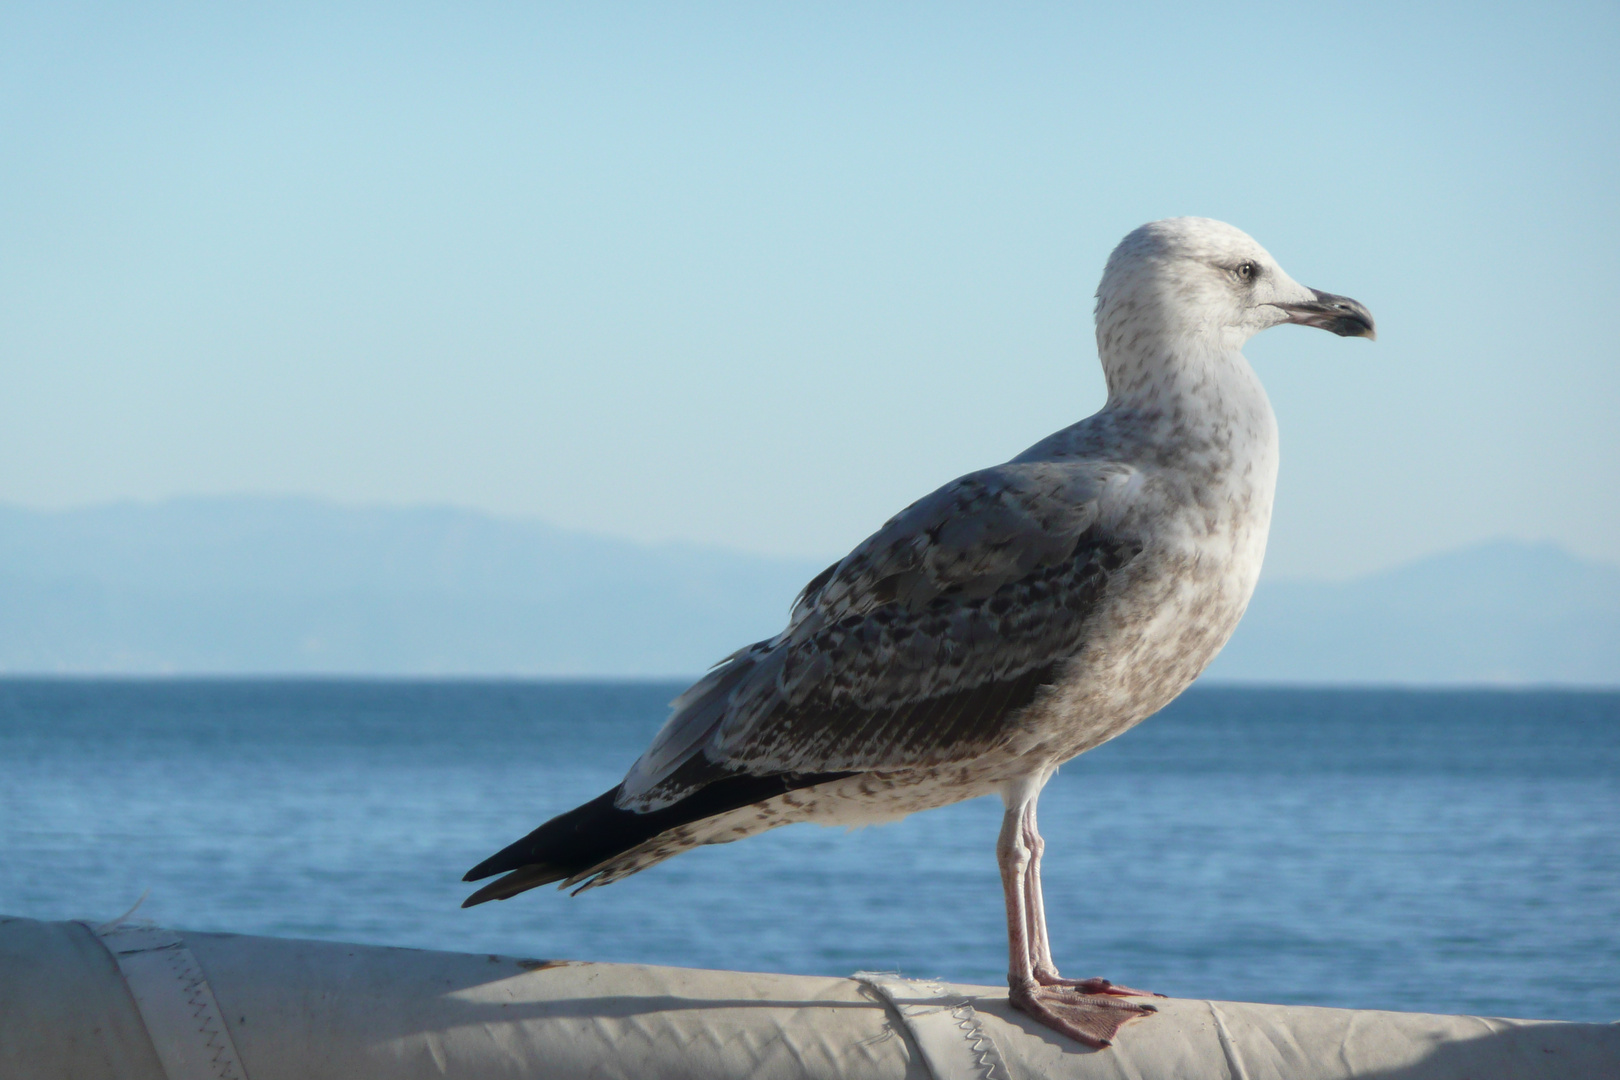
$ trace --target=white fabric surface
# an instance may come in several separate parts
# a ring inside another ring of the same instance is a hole
[[[255,1080],[562,1078],[907,1078],[925,1080],[933,1075],[919,1045],[934,1049],[926,1015],[972,1018],[995,1047],[1010,1080],[1031,1078],[1277,1080],[1537,1080],[1613,1080],[1620,1075],[1620,1025],[1562,1023],[1165,999],[1158,1015],[1126,1025],[1111,1050],[1088,1051],[1010,1010],[1004,989],[894,980],[879,992],[859,980],[537,960],[186,932],[181,936],[211,988],[246,1075]],[[0,1076],[10,1080],[169,1080],[117,965],[91,931],[78,924],[0,918]]]
[[[889,973],[859,972],[853,978],[873,988],[898,1015],[912,1037],[933,1080],[1011,1080],[1000,1050],[986,1031],[969,997],[940,982],[908,980]]]
[[[115,959],[169,1080],[247,1080],[207,980],[181,936],[172,930],[142,925],[105,927],[96,933]]]

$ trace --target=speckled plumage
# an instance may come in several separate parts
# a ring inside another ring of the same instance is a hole
[[[767,827],[807,818],[856,825],[991,792],[1016,775],[1039,774],[1121,732],[1165,705],[1199,673],[1233,631],[1257,579],[1269,522],[1277,463],[1275,422],[1259,380],[1225,334],[1209,344],[1162,316],[1163,298],[1151,292],[1163,239],[1138,231],[1116,252],[1099,293],[1097,337],[1111,395],[1103,411],[1045,439],[1011,461],[961,478],[913,504],[808,586],[783,633],[731,656],[675,703],[674,714],[627,778],[618,803],[631,810],[670,805],[701,783],[708,769],[678,769],[696,757],[722,771],[880,774],[884,791],[865,800],[838,797],[852,782],[841,780],[732,815]],[[1254,242],[1214,224],[1201,256],[1237,258],[1221,246]],[[727,821],[714,838],[737,838],[741,822]],[[1171,299],[1199,303],[1184,284]],[[694,843],[723,823],[692,829]],[[668,839],[650,847],[672,854]],[[1043,673],[1038,687],[1021,678]]]
[[[586,888],[612,882],[698,844],[726,842],[796,820],[856,826],[999,791],[1009,806],[1002,847],[1004,877],[1034,842],[1034,797],[1059,764],[1127,730],[1168,703],[1201,672],[1233,632],[1258,579],[1269,526],[1278,461],[1276,424],[1264,390],[1240,350],[1251,334],[1288,320],[1371,337],[1371,318],[1359,304],[1299,286],[1247,235],[1223,223],[1184,217],[1148,224],[1127,236],[1111,256],[1097,294],[1097,343],[1110,394],[1102,411],[1048,437],[1007,463],[964,476],[911,505],[806,587],[781,634],[731,655],[673,703],[672,716],[616,790],[547,824],[473,870],[468,879],[508,872],[468,901],[502,898],[552,880]],[[1008,884],[1015,981],[1052,985],[1037,878],[1018,915]],[[1018,951],[1039,930],[1021,969]]]

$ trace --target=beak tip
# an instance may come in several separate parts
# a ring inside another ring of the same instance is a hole
[[[1370,312],[1363,304],[1349,298],[1312,289],[1313,300],[1301,303],[1277,304],[1287,315],[1286,321],[1326,330],[1339,336],[1353,336],[1376,340],[1375,325]]]

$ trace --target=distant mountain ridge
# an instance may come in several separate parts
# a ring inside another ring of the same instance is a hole
[[[1208,671],[1210,678],[1249,681],[1620,685],[1620,567],[1584,560],[1554,544],[1498,540],[1427,557],[1383,572],[1342,583],[1262,582],[1235,636]]]
[[[118,504],[54,513],[0,508],[0,672],[83,673],[274,673],[402,675],[665,676],[696,673],[744,644],[779,630],[797,590],[822,566],[687,545],[645,545],[451,508],[343,507],[308,499],[235,497],[177,500],[154,505]]]
[[[0,673],[481,675],[650,677],[693,675],[740,646],[778,631],[797,592],[822,565],[690,545],[646,545],[452,508],[344,507],[301,498],[230,497],[119,504],[56,512],[0,507]],[[1499,541],[1435,556],[1347,583],[1263,582],[1243,623],[1207,677],[1234,681],[1462,683],[1620,685],[1620,568],[1583,560],[1554,545]]]

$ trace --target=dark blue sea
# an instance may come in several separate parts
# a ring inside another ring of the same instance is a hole
[[[462,911],[464,870],[549,817],[612,786],[661,722],[676,684],[469,682],[0,680],[0,914],[107,921],[150,892],[138,915],[175,927],[524,955],[825,974],[875,969],[995,984],[1005,978],[1004,924],[993,848],[1001,807],[983,799],[855,833],[801,826],[695,852],[578,899],[548,889]],[[1061,967],[1179,996],[1600,1021],[1620,1020],[1620,693],[1195,688],[1162,714],[1064,768],[1042,797],[1048,911]]]

